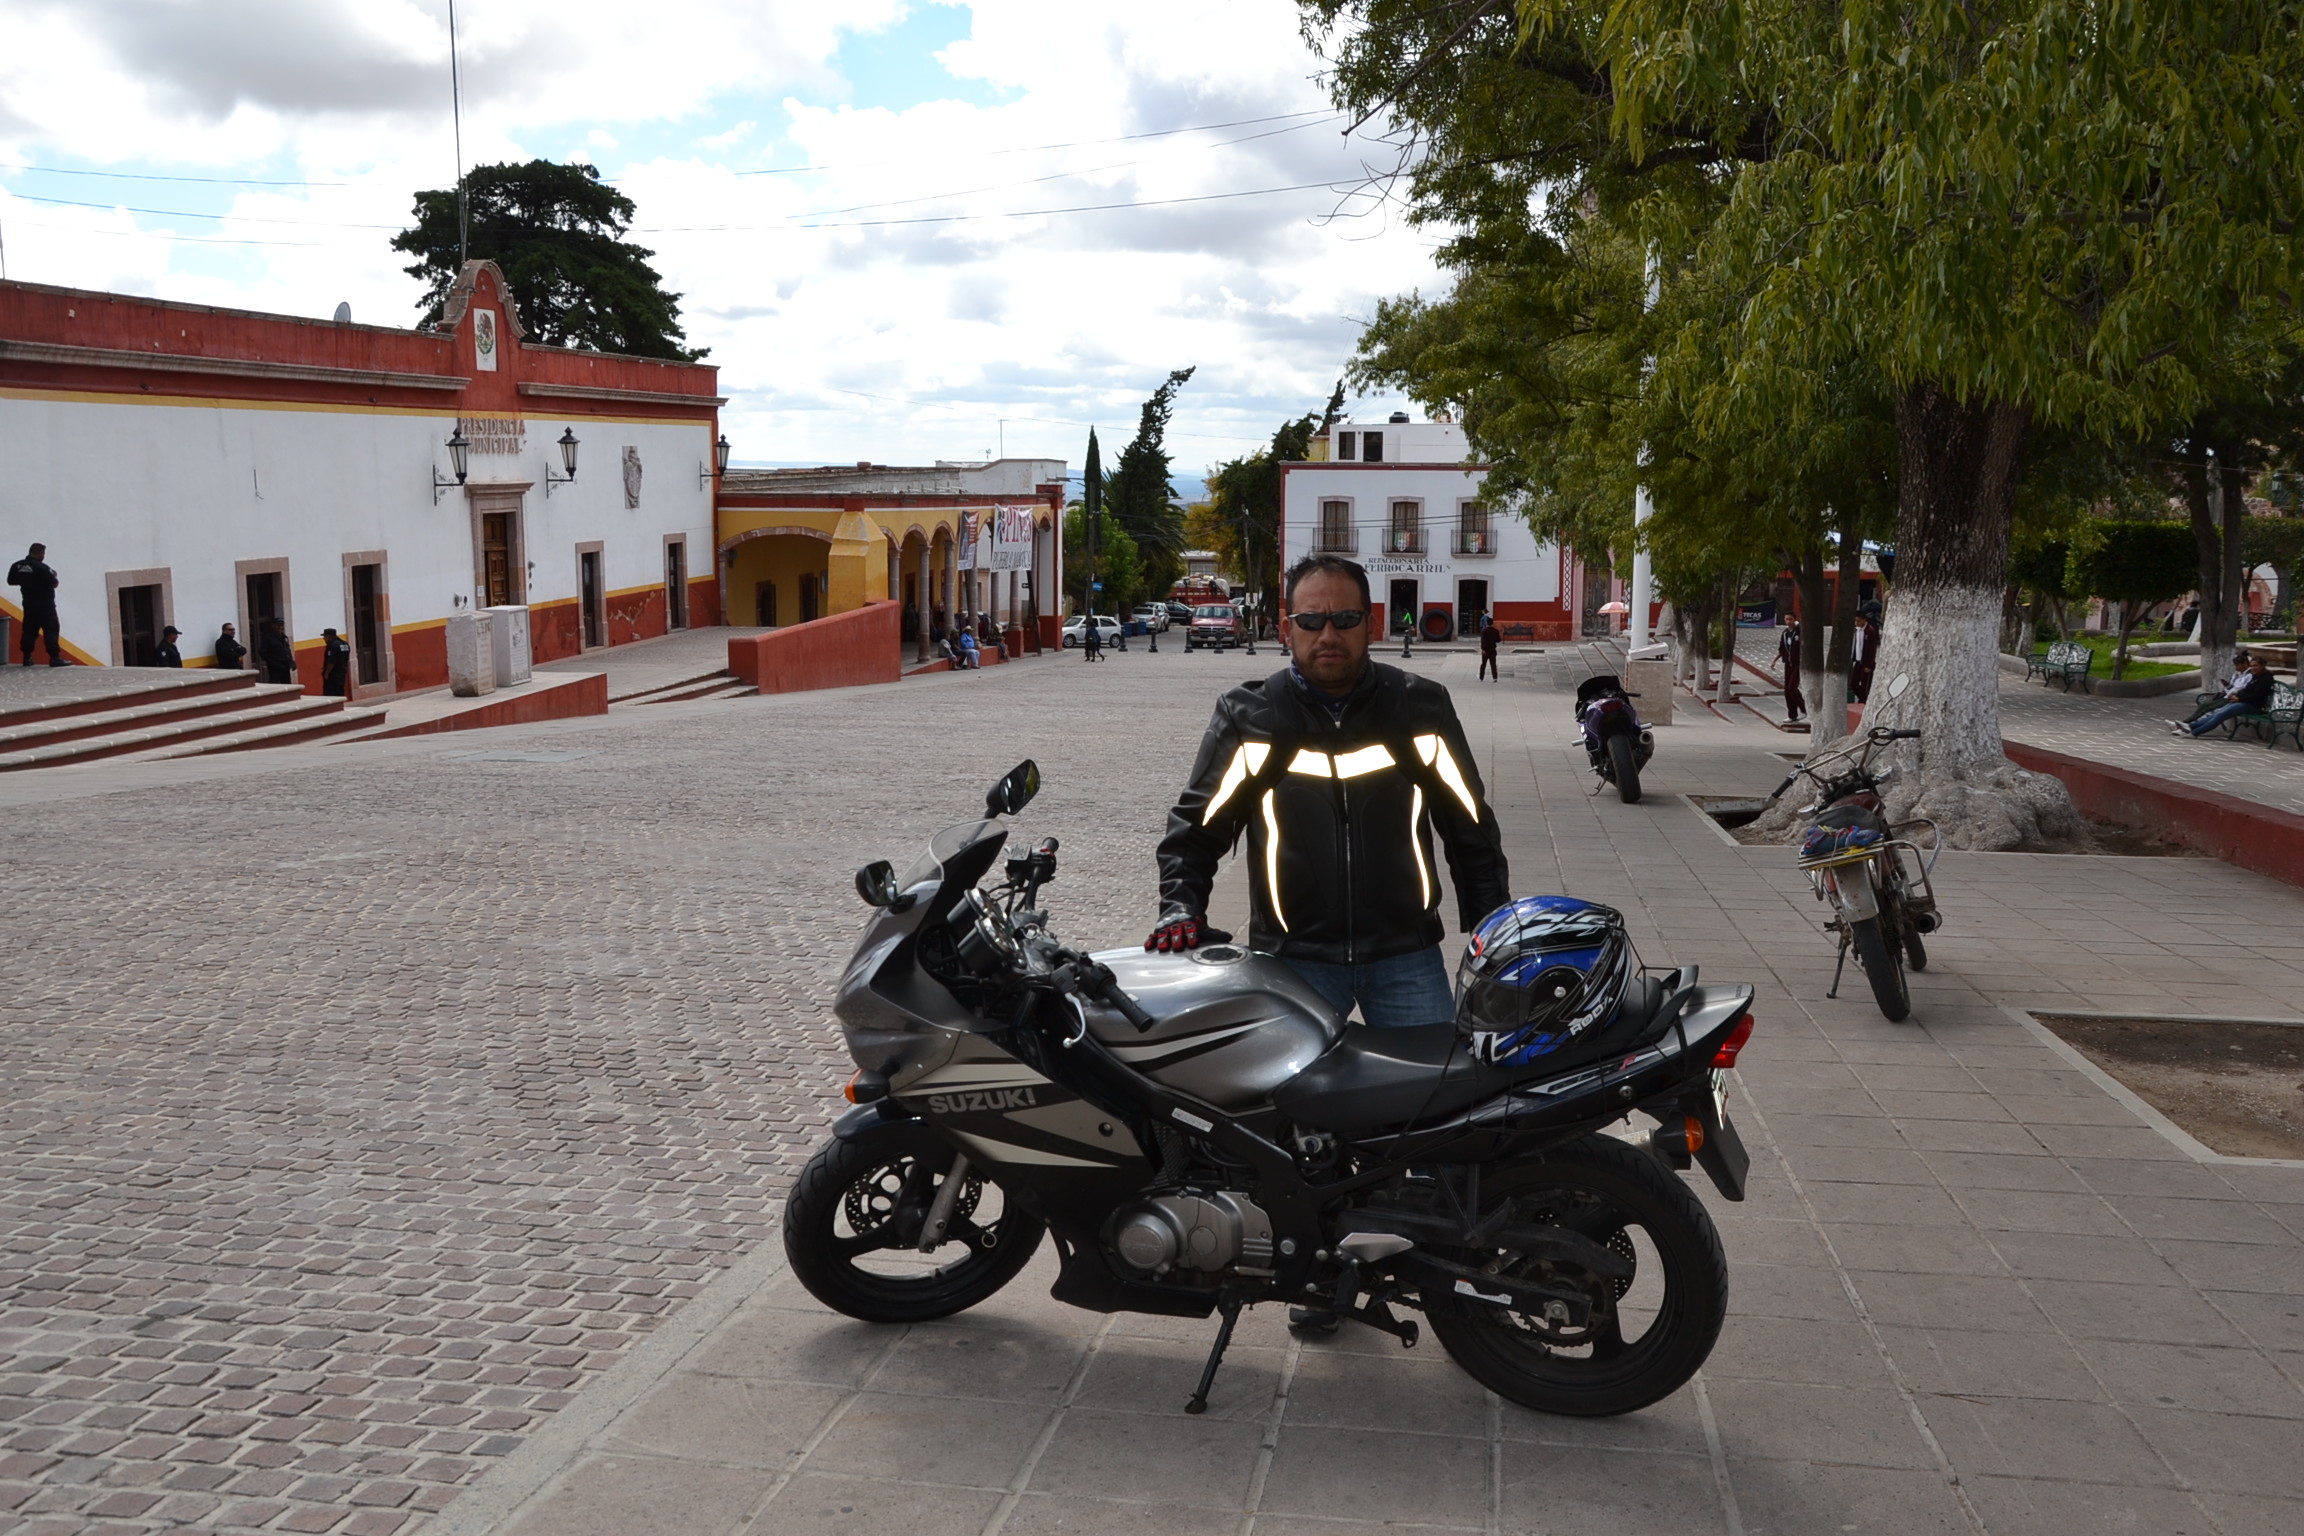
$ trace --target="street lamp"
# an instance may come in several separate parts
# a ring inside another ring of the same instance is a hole
[[[554,477],[548,461],[545,467],[545,478],[547,498],[551,495],[555,486],[573,483],[577,473],[579,442],[570,426],[564,432],[557,442],[565,472],[564,476]]]
[[[462,434],[460,422],[446,443],[454,473],[454,481],[443,480],[438,474],[436,465],[431,468],[432,485],[436,507],[444,490],[464,485],[467,477],[470,441]]]
[[[713,466],[709,471],[699,464],[699,488],[703,489],[716,477],[723,477],[727,471],[731,449],[729,441],[723,432],[713,445]]]

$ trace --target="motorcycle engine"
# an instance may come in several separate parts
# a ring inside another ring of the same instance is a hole
[[[1274,1250],[1270,1219],[1259,1206],[1235,1191],[1157,1195],[1120,1211],[1113,1222],[1112,1243],[1122,1260],[1138,1270],[1160,1275],[1178,1267],[1212,1273],[1236,1267],[1269,1273]]]

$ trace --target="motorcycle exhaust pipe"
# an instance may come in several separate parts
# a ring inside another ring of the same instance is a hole
[[[1910,919],[1911,925],[1916,932],[1924,935],[1934,933],[1940,925],[1939,915],[1932,911],[1913,913]]]

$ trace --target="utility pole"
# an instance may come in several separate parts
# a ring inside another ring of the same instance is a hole
[[[1633,570],[1628,633],[1627,659],[1641,659],[1652,648],[1649,627],[1652,592],[1651,558],[1640,536],[1653,512],[1650,490],[1644,481],[1636,487]],[[1654,310],[1660,295],[1659,262],[1653,245],[1646,256],[1646,308]],[[1652,353],[1643,364],[1644,383],[1655,362]],[[1643,443],[1639,458],[1644,468],[1649,462],[1649,448]]]
[[[460,106],[460,80],[455,3],[449,0],[448,11],[451,48],[452,114],[455,148],[459,226],[459,276],[468,260],[468,204],[461,147]]]

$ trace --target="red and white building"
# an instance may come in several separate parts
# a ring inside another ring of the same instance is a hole
[[[55,287],[0,282],[0,562],[41,541],[61,579],[57,602],[67,651],[84,664],[133,665],[172,623],[188,666],[210,665],[220,625],[231,621],[250,650],[265,617],[285,620],[307,687],[317,688],[322,629],[335,628],[352,643],[354,694],[366,698],[447,683],[446,621],[473,606],[528,606],[534,658],[543,662],[721,619],[713,511],[718,399],[715,368],[528,344],[496,265],[480,260],[465,267],[439,327],[404,329],[236,311]]]
[[[1282,465],[1282,569],[1310,553],[1331,552],[1354,558],[1368,571],[1374,600],[1385,609],[1385,634],[1399,634],[1407,614],[1429,640],[1476,633],[1482,615],[1492,613],[1510,640],[1565,640],[1574,634],[1570,556],[1557,544],[1538,540],[1521,518],[1497,514],[1480,499],[1488,466],[1467,463],[1467,434],[1456,424],[1412,421],[1398,413],[1385,421],[1339,422],[1312,445],[1313,459]]]

